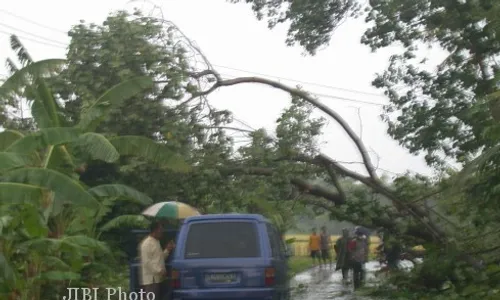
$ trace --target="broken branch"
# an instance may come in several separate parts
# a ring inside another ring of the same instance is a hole
[[[340,194],[329,189],[325,187],[309,183],[308,181],[300,178],[290,178],[290,183],[295,186],[300,190],[309,194],[326,199],[335,205],[339,205],[344,204],[345,200]],[[232,175],[243,174],[249,175],[266,176],[272,176],[275,172],[272,168],[255,167],[235,167],[231,168],[227,168],[219,169],[220,174]]]
[[[339,114],[322,103],[315,99],[306,92],[296,88],[293,88],[275,81],[258,77],[241,77],[227,80],[223,80],[217,72],[213,70],[205,70],[201,72],[193,74],[193,77],[198,78],[204,76],[211,75],[215,77],[216,81],[208,90],[198,93],[198,96],[207,95],[214,91],[218,88],[226,86],[231,86],[246,83],[259,83],[285,91],[292,95],[302,98],[334,119],[346,132],[356,146],[360,153],[366,169],[370,177],[374,180],[379,180],[368,152],[365,146],[350,126]]]

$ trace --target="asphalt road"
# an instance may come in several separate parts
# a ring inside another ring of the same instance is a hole
[[[343,285],[341,272],[327,266],[321,268],[317,267],[303,273],[296,275],[292,282],[292,286],[294,287],[292,297],[293,300],[328,300],[332,299],[339,300],[369,300],[370,298],[358,296],[354,294],[352,284],[347,285]],[[379,262],[370,262],[366,264],[368,282],[374,279],[374,272],[380,268]]]

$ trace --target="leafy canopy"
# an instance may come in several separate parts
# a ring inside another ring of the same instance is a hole
[[[493,0],[470,1],[432,0],[373,0],[364,6],[363,14],[368,27],[361,39],[361,43],[369,46],[373,51],[395,45],[403,46],[403,53],[391,56],[389,68],[374,80],[373,85],[385,90],[391,103],[386,108],[383,118],[389,125],[388,133],[413,153],[425,152],[428,163],[432,165],[441,164],[445,157],[465,162],[483,147],[492,145],[487,133],[493,122],[488,110],[474,108],[478,100],[495,92],[498,70],[495,60],[499,54],[499,20],[500,4]],[[322,46],[327,45],[334,30],[339,24],[339,20],[359,11],[358,2],[349,0],[311,1],[294,0],[286,1],[249,1],[258,19],[267,18],[272,29],[277,23],[289,22],[287,44],[299,43],[309,54],[314,54]],[[427,61],[419,56],[418,49],[425,45],[437,47],[446,51],[448,55],[435,72],[430,72],[419,66]]]

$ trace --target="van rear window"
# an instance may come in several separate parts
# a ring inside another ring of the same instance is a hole
[[[246,258],[259,257],[260,251],[257,235],[257,229],[255,223],[249,222],[221,222],[217,223],[208,223],[192,224],[189,228],[185,250],[185,259],[218,258]]]

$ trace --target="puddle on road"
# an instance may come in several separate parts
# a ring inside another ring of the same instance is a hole
[[[297,275],[292,282],[292,286],[294,287],[294,292],[292,296],[292,300],[328,300],[332,299],[339,300],[369,300],[369,298],[355,295],[352,289],[352,285],[346,285],[342,284],[342,278],[340,270],[336,272],[334,268],[325,267],[321,268],[317,267],[306,272]],[[375,262],[370,262],[366,264],[367,274],[367,281],[374,280],[374,272],[380,269],[380,265]]]
[[[310,282],[310,281],[312,278],[312,274],[310,272],[306,272],[306,273],[299,274],[294,277],[294,281],[298,282],[296,283],[301,283]]]

